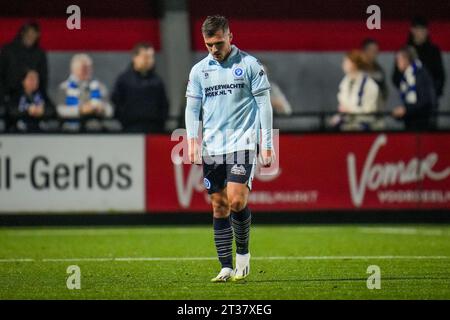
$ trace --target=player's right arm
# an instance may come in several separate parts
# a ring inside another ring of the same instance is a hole
[[[187,96],[187,103],[185,113],[185,118],[187,134],[188,142],[189,162],[197,164],[201,164],[201,159],[198,135],[200,121],[199,121],[201,105],[201,100],[197,98],[194,98]]]
[[[201,164],[201,152],[199,144],[199,136],[200,116],[200,112],[202,104],[202,95],[203,95],[200,82],[196,73],[195,69],[197,68],[193,67],[189,76],[189,81],[187,87],[186,96],[187,100],[185,112],[185,119],[187,134],[188,141],[188,145],[189,161],[193,164]]]

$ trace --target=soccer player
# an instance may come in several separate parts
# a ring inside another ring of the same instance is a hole
[[[185,116],[189,149],[189,161],[194,164],[203,164],[204,184],[210,196],[213,212],[214,239],[218,257],[222,268],[212,282],[225,282],[229,280],[241,280],[248,276],[250,269],[249,236],[251,220],[251,212],[247,205],[247,201],[252,184],[258,150],[257,145],[260,139],[260,160],[263,167],[269,167],[274,160],[274,153],[272,145],[272,109],[270,101],[270,85],[264,69],[258,60],[231,44],[233,37],[226,17],[216,15],[207,17],[202,26],[203,39],[210,54],[194,66],[190,72],[186,95],[187,101]],[[233,243],[233,230],[236,246],[236,267],[233,271],[232,247]],[[202,117],[202,142],[200,147],[199,126],[200,113]]]

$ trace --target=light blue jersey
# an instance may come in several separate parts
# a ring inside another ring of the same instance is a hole
[[[256,97],[267,96],[270,89],[270,85],[266,74],[262,66],[256,58],[240,50],[236,46],[232,46],[231,54],[224,62],[217,62],[210,54],[194,66],[190,72],[186,95],[188,99],[188,105],[186,111],[186,123],[188,138],[198,137],[198,123],[200,106],[202,111],[203,154],[216,155],[229,153],[242,150],[255,150],[258,141],[260,124],[265,123],[261,129],[271,129],[272,121],[272,112],[270,101],[264,100],[268,109],[261,113],[261,108]],[[266,138],[265,147],[270,149],[272,145],[271,132]],[[260,121],[262,113],[266,117],[271,117],[266,121]]]

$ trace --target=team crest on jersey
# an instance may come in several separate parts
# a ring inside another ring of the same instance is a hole
[[[244,75],[244,71],[243,68],[239,67],[237,67],[233,70],[233,74],[236,80],[237,79],[242,79]]]
[[[209,73],[207,72],[204,73],[204,78],[207,79],[209,78]]]
[[[239,165],[235,164],[231,169],[230,171],[232,174],[239,175],[244,175],[246,174],[246,170],[244,166],[243,165]]]

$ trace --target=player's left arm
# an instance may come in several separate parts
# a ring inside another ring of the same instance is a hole
[[[273,113],[271,104],[270,99],[270,92],[271,91],[267,90],[255,96],[254,96],[258,106],[259,110],[260,123],[262,136],[261,143],[261,155],[262,163],[264,167],[269,167],[274,160],[275,154],[273,148],[273,139],[272,134],[273,128]]]
[[[273,148],[273,111],[270,99],[270,84],[266,73],[262,65],[256,61],[252,61],[250,69],[251,69],[251,89],[259,110],[259,120],[261,128],[262,137],[261,142],[261,159],[264,167],[269,167],[273,161],[275,154]]]

